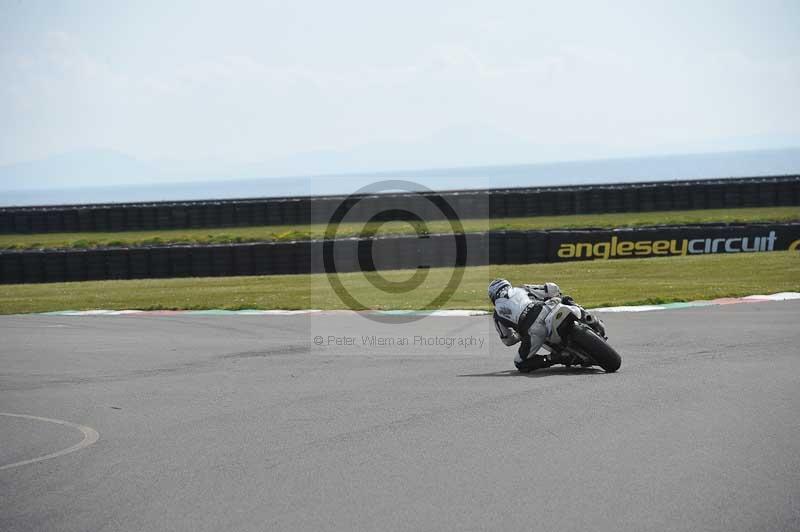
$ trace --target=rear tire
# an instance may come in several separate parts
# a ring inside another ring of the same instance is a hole
[[[571,340],[588,354],[601,367],[607,372],[612,373],[617,371],[621,365],[621,357],[611,346],[589,327],[578,323],[576,323],[572,329],[571,334]]]

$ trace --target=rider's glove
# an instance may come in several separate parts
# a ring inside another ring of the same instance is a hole
[[[563,295],[561,299],[562,304],[569,305],[574,305],[575,303],[574,299],[571,296],[567,295]]]
[[[545,298],[557,297],[561,295],[561,291],[559,287],[556,283],[546,282],[544,285]]]

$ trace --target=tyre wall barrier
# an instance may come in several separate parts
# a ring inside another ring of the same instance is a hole
[[[454,234],[334,240],[328,251],[337,272],[444,267],[457,265],[521,264],[581,260],[774,251],[800,248],[800,224],[663,226],[634,229],[547,231],[500,231],[462,235],[460,243]],[[173,246],[57,251],[0,251],[0,284],[6,284],[121,279],[297,274],[325,272],[325,244],[322,240],[205,246]],[[463,262],[457,263],[459,246],[463,246]]]
[[[350,216],[353,221],[366,221],[371,213],[395,209],[411,210],[427,220],[444,219],[444,213],[427,198],[443,198],[462,219],[522,217],[526,216],[658,211],[767,206],[800,205],[800,176],[775,176],[716,180],[659,182],[441,192],[437,194],[382,194],[360,197]],[[0,207],[0,234],[27,233],[145,230],[275,225],[301,225],[311,223],[328,223],[336,209],[345,201],[356,202],[342,195],[297,198],[272,198],[124,204],[22,207]]]

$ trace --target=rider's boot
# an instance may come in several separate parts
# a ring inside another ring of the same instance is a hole
[[[553,364],[562,364],[568,366],[576,365],[580,364],[580,360],[572,354],[563,352],[558,353],[554,353],[550,355],[550,359]]]
[[[545,368],[549,367],[559,362],[552,359],[552,355],[547,355],[543,356],[537,355],[532,355],[518,363],[514,362],[519,372],[523,373],[527,373],[537,369]]]

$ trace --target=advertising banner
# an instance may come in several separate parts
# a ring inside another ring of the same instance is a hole
[[[742,253],[776,251],[797,248],[800,237],[800,224],[763,225],[689,226],[671,226],[637,229],[597,230],[587,231],[549,231],[548,258],[551,262],[563,261],[608,259],[665,256],[681,256],[717,253]]]

